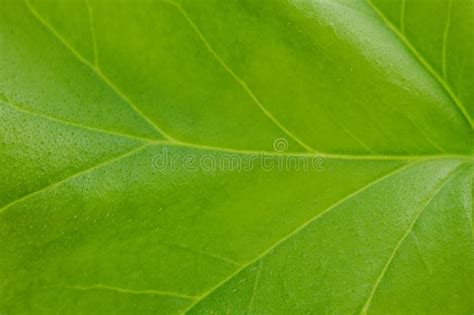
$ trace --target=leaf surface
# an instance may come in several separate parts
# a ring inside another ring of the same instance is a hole
[[[473,1],[374,0],[370,1],[328,0],[257,1],[87,0],[0,0],[0,163],[0,314],[339,314],[344,313],[467,314],[474,312],[474,254],[472,214],[472,131],[474,112]],[[249,168],[217,167],[216,161],[237,162]],[[299,161],[315,163],[308,168],[295,167]],[[202,164],[190,168],[189,158]]]

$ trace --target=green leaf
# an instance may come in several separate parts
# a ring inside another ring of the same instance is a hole
[[[474,6],[471,0],[258,0],[67,0],[0,0],[0,310],[1,314],[287,314],[470,314],[474,312],[474,251],[472,215],[472,132],[474,112]]]

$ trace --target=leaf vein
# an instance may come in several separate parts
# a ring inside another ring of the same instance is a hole
[[[461,113],[471,128],[474,128],[474,123],[468,113],[465,107],[461,101],[454,92],[448,83],[440,76],[411,43],[406,36],[399,31],[382,12],[377,6],[375,6],[371,0],[366,0],[370,8],[372,8],[389,30],[391,30],[398,38],[407,48],[430,75],[439,83],[441,87],[447,94]]]
[[[244,90],[263,113],[281,130],[298,143],[308,151],[316,151],[304,142],[298,137],[278,121],[275,117],[260,101],[254,93],[243,80],[234,73],[234,72],[217,53],[206,39],[198,27],[187,13],[182,6],[175,2],[171,0],[162,0],[162,2],[166,3],[176,8],[185,19],[209,52],[218,62],[230,75]]]
[[[400,17],[400,26],[402,34],[405,34],[405,22],[406,4],[406,0],[401,0]]]
[[[191,310],[200,302],[221,287],[227,283],[247,267],[265,258],[270,253],[295,235],[296,235],[312,223],[315,222],[345,202],[365,191],[376,184],[409,168],[419,163],[415,162],[405,164],[405,165],[385,174],[342,198],[327,208],[314,217],[304,223],[275,243],[257,257],[243,265],[242,267],[238,269],[228,277],[205,293],[200,295],[202,296],[182,312],[185,314]]]
[[[150,142],[156,142],[156,139],[146,138],[132,135],[127,133],[123,133],[90,126],[77,123],[60,118],[55,117],[43,114],[29,109],[15,101],[9,98],[0,92],[0,100],[2,97],[5,101],[4,104],[9,107],[17,111],[36,117],[52,121],[68,126],[89,130],[96,132],[122,137],[128,138],[141,141]]]
[[[130,289],[113,286],[101,284],[96,284],[94,285],[85,286],[79,285],[63,285],[67,288],[85,291],[92,290],[106,290],[113,291],[121,293],[139,295],[151,295],[164,296],[183,299],[192,300],[199,298],[196,296],[189,295],[176,292],[165,291],[149,289],[147,290],[140,290]]]
[[[17,199],[12,201],[0,209],[0,214],[4,213],[7,209],[42,192],[52,188],[56,187],[69,180],[73,178],[76,178],[83,174],[91,172],[107,165],[115,162],[132,155],[142,150],[150,144],[145,144],[125,153],[104,161],[91,167],[73,174],[56,182],[52,183],[37,190],[29,193]]]
[[[362,309],[360,314],[366,314],[373,298],[380,284],[393,260],[396,256],[399,251],[402,244],[407,237],[413,229],[416,224],[426,208],[427,208],[436,195],[440,192],[454,175],[458,173],[461,168],[462,167],[458,167],[443,179],[433,190],[425,201],[420,204],[419,208],[415,211],[416,213],[413,220],[392,251],[389,257],[380,274],[377,278],[367,300],[364,305]]]
[[[164,243],[164,245],[171,248],[173,247],[196,254],[206,257],[214,259],[224,263],[240,267],[242,265],[241,264],[231,259],[213,253],[207,252],[182,245],[178,244],[172,244]]]
[[[301,153],[261,151],[255,151],[203,145],[178,141],[164,141],[135,136],[130,134],[117,132],[80,124],[40,113],[30,110],[8,98],[2,93],[0,93],[0,98],[6,100],[3,104],[16,110],[36,117],[60,123],[64,125],[121,137],[128,138],[145,142],[149,144],[158,145],[181,146],[179,147],[193,148],[199,150],[207,150],[211,151],[233,153],[241,155],[261,155],[277,157],[299,157],[301,156],[351,160],[417,160],[440,159],[470,159],[470,155],[451,155],[447,154],[429,155],[379,155],[375,154],[365,155],[355,155],[331,153]]]
[[[221,147],[208,146],[182,142],[161,142],[157,141],[156,144],[165,144],[171,146],[194,148],[200,150],[205,150],[219,152],[233,153],[243,155],[261,155],[279,157],[281,156],[286,157],[317,157],[333,159],[352,160],[367,160],[371,161],[376,160],[425,160],[448,159],[470,160],[473,158],[469,155],[452,155],[448,154],[426,155],[357,155],[343,154],[321,153],[312,152],[304,153],[292,153],[263,151],[256,151],[236,149]]]
[[[90,0],[85,0],[88,12],[88,17],[89,25],[91,36],[91,40],[93,49],[94,57],[94,63],[95,67],[98,67],[98,55],[96,38],[94,25],[93,20],[93,15],[92,8],[90,2]]]
[[[249,304],[247,314],[250,314],[254,300],[256,295],[257,289],[262,271],[264,260],[264,258],[263,258],[259,261],[258,268],[258,269],[255,281],[253,288],[252,293]]]
[[[62,43],[65,48],[70,51],[72,55],[76,57],[79,61],[91,69],[93,73],[112,89],[116,95],[120,97],[130,108],[148,124],[166,138],[170,140],[177,141],[175,139],[163,130],[141,111],[138,106],[107,77],[100,68],[86,60],[82,55],[78,53],[68,41],[47,21],[42,17],[39,13],[31,4],[29,0],[25,0],[26,6],[34,17],[38,20],[39,23],[43,25],[45,29],[49,31],[58,41]]]
[[[447,18],[445,28],[443,33],[442,54],[442,66],[443,76],[444,80],[447,80],[447,66],[446,62],[447,46],[447,42],[450,25],[451,14],[452,8],[452,0],[449,0]]]

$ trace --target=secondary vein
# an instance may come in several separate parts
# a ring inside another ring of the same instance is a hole
[[[113,286],[101,284],[97,284],[93,285],[86,286],[76,285],[64,285],[64,287],[72,289],[87,291],[88,290],[108,290],[117,292],[121,293],[139,295],[153,295],[164,296],[183,299],[192,300],[197,299],[198,297],[176,292],[165,291],[149,289],[145,290],[140,290],[130,289]]]
[[[377,6],[375,6],[371,0],[366,0],[369,5],[381,19],[388,29],[390,29],[408,49],[414,56],[418,61],[435,80],[439,83],[442,88],[448,95],[454,103],[456,107],[460,110],[464,118],[467,122],[471,128],[474,128],[474,124],[464,105],[454,92],[450,86],[433,68],[418,51],[403,33],[399,31]]]
[[[443,76],[444,80],[447,80],[447,67],[446,63],[447,45],[448,36],[450,25],[451,14],[452,8],[452,0],[449,0],[447,18],[445,28],[443,34],[442,55],[442,66]]]
[[[252,309],[253,303],[255,299],[256,293],[262,271],[264,261],[264,257],[263,259],[259,261],[258,266],[257,274],[255,280],[253,288],[252,293],[248,307],[247,314],[250,314]]]
[[[9,208],[42,192],[52,188],[56,187],[69,180],[78,177],[83,174],[91,172],[107,165],[125,158],[134,154],[142,150],[150,144],[145,144],[125,153],[104,161],[98,164],[94,165],[89,168],[80,171],[60,180],[49,185],[43,187],[38,190],[29,193],[17,199],[12,201],[0,209],[0,215],[4,212]]]
[[[59,123],[63,125],[69,126],[101,133],[126,138],[142,141],[149,142],[159,141],[154,139],[135,136],[130,134],[113,131],[81,124],[48,115],[34,111],[25,107],[24,105],[20,105],[18,102],[14,101],[6,96],[0,92],[0,98],[3,98],[5,100],[4,104],[9,107],[17,111],[36,117]]]
[[[25,0],[26,5],[29,10],[32,14],[38,21],[41,24],[60,42],[82,63],[91,69],[96,75],[99,78],[114,91],[116,95],[120,97],[132,110],[153,128],[166,138],[172,140],[176,140],[163,130],[156,124],[138,108],[131,99],[114,84],[102,71],[97,65],[91,63],[75,50],[73,46],[47,21],[43,18],[31,4],[29,0]]]
[[[388,173],[372,181],[355,191],[339,200],[324,210],[314,217],[307,221],[275,243],[262,253],[261,254],[238,269],[228,277],[209,290],[182,312],[185,314],[191,310],[201,301],[210,295],[218,289],[227,283],[243,270],[249,266],[260,261],[264,258],[271,252],[291,238],[303,230],[312,223],[315,222],[345,202],[365,191],[376,184],[401,172],[417,164],[415,161],[407,164]]]
[[[245,91],[264,114],[281,130],[307,150],[310,151],[316,151],[304,142],[298,137],[278,121],[274,116],[260,101],[254,93],[243,80],[234,73],[234,72],[216,52],[209,43],[201,32],[200,30],[181,5],[171,0],[162,0],[163,2],[168,4],[176,8],[183,16],[197,35],[207,49],[210,53],[218,62],[233,78]]]
[[[428,206],[434,198],[443,188],[448,183],[450,179],[454,178],[455,174],[457,174],[462,167],[462,165],[453,171],[442,180],[438,183],[425,201],[421,203],[419,208],[415,210],[416,215],[406,231],[402,236],[395,246],[390,255],[387,262],[384,266],[380,274],[377,278],[371,291],[366,302],[361,310],[360,314],[366,314],[370,306],[373,297],[393,260],[399,251],[402,244],[407,237],[413,229],[413,228],[418,221],[424,211]]]
[[[97,68],[98,66],[98,54],[97,45],[93,20],[92,6],[91,8],[90,0],[85,0],[86,5],[88,10],[88,15],[89,25],[91,36],[91,41],[93,49],[94,57],[94,64]]]
[[[401,31],[404,35],[405,33],[405,21],[404,23],[405,18],[406,4],[406,0],[401,0],[400,15],[400,25]]]
[[[226,70],[242,86],[255,102],[272,121],[283,131],[309,151],[330,158],[353,159],[393,159],[391,158],[402,159],[411,158],[414,156],[406,155],[389,156],[379,155],[355,155],[335,154],[316,151],[307,145],[278,122],[271,113],[269,113],[254,94],[248,87],[245,82],[240,79],[215,52],[198,28],[188,15],[180,5],[170,0],[161,0],[177,8],[195,31],[209,51]],[[93,70],[96,75],[100,78],[120,97],[136,112],[172,143],[193,147],[236,152],[246,154],[249,151],[223,148],[193,144],[177,140],[165,132],[155,124],[146,116],[133,103],[96,65],[92,64],[79,54],[33,7],[28,0],[25,0],[28,8],[38,21],[47,29],[81,62]],[[400,34],[398,31],[369,0],[367,0],[372,7],[382,18],[389,28],[391,28],[419,59],[422,64],[430,71],[431,68],[417,52],[415,48],[410,44],[403,34]],[[62,121],[67,124],[97,131],[103,130],[70,122]],[[126,134],[104,131],[107,133],[113,133],[119,136],[134,137]],[[450,89],[441,78],[440,82],[446,88],[449,94]],[[42,114],[42,117],[58,121],[60,120]],[[89,11],[91,10],[90,5],[87,1]],[[420,158],[430,158],[428,155]],[[456,101],[456,95],[452,95],[454,99]],[[436,77],[437,73],[431,73]],[[465,114],[466,118],[470,117]],[[95,44],[95,37],[93,41]]]
[[[0,97],[3,97],[5,100],[4,104],[18,111],[40,118],[60,123],[64,125],[83,129],[124,138],[128,138],[144,142],[148,144],[159,145],[177,146],[217,152],[222,152],[243,155],[261,155],[279,157],[299,157],[303,156],[350,160],[417,160],[440,159],[463,159],[461,160],[471,159],[472,157],[468,155],[442,154],[432,155],[381,155],[377,154],[361,155],[357,155],[330,153],[323,152],[319,153],[311,152],[306,153],[288,152],[279,152],[236,149],[224,147],[220,147],[204,145],[174,140],[158,140],[135,136],[128,134],[102,129],[80,124],[40,113],[28,109],[15,103],[4,95],[0,93]]]

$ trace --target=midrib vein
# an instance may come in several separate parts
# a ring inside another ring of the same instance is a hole
[[[462,170],[463,166],[459,166],[449,174],[444,177],[434,188],[424,202],[420,203],[420,205],[415,211],[415,215],[413,220],[395,246],[381,272],[377,278],[367,299],[360,313],[362,315],[366,315],[372,300],[377,290],[389,267],[393,261],[400,249],[402,244],[413,229],[419,218],[420,218],[424,211],[430,204],[435,197],[456,174]]]
[[[120,98],[140,117],[150,126],[166,138],[171,140],[175,140],[174,138],[164,131],[140,110],[138,106],[123,92],[105,75],[97,64],[92,64],[79,53],[75,49],[48,21],[39,14],[39,13],[29,1],[30,0],[24,0],[27,8],[40,24],[56,38],[72,55],[78,59],[78,61],[85,65],[93,71],[99,79],[100,79]],[[93,39],[95,43],[95,34]]]
[[[101,70],[97,63],[97,51],[95,34],[92,22],[92,14],[90,4],[87,3],[89,14],[90,30],[92,34],[92,38],[94,51],[94,65],[87,60],[79,53],[75,49],[46,19],[44,19],[28,0],[24,0],[28,9],[37,20],[78,59],[82,63],[88,67],[107,85],[123,100],[129,105],[131,109],[150,125],[166,138],[172,142],[180,142],[158,126],[135,105],[128,96],[121,91]],[[180,5],[172,1],[166,0],[162,1],[171,5],[176,8],[183,16],[212,55],[248,94],[251,98],[269,119],[291,138],[301,145],[302,147],[311,152],[317,152],[306,144],[280,123],[261,103],[246,83],[237,76],[227,65],[213,49],[202,34],[199,29]]]
[[[218,289],[227,283],[240,273],[241,271],[255,263],[259,262],[267,256],[271,252],[300,232],[304,230],[309,225],[318,220],[342,204],[363,192],[380,182],[408,169],[421,162],[412,162],[394,170],[372,181],[355,191],[339,200],[324,210],[314,217],[310,219],[282,238],[267,249],[262,253],[236,270],[236,271],[205,293],[200,295],[202,296],[191,304],[188,308],[184,310],[182,314],[185,314],[191,310],[202,301]]]
[[[87,66],[138,114],[150,124],[168,140],[167,142],[102,129],[71,122],[35,112],[16,106],[17,110],[22,110],[36,116],[73,126],[113,135],[141,140],[150,144],[158,144],[169,143],[170,145],[192,147],[192,148],[251,155],[262,154],[276,156],[319,156],[327,158],[354,160],[401,160],[424,159],[452,158],[469,159],[469,155],[448,154],[426,155],[383,155],[378,154],[360,155],[341,154],[324,152],[315,150],[303,143],[283,126],[281,126],[283,131],[309,151],[308,153],[278,153],[267,151],[254,151],[212,146],[196,144],[178,140],[165,132],[155,124],[137,108],[129,98],[104,75],[98,66],[92,64],[79,54],[35,9],[29,2],[29,0],[25,0],[26,6],[35,18],[82,63]],[[270,115],[269,118],[273,117],[263,106],[247,86],[226,64],[216,53],[206,40],[200,31],[181,6],[171,0],[160,0],[173,6],[181,13],[195,31],[201,40],[210,52],[234,79],[246,89],[250,96],[254,95],[254,99],[259,107]],[[403,40],[404,36],[400,34],[396,28],[385,18],[381,12],[367,0],[372,7],[381,16],[384,21]],[[407,45],[411,45],[405,39]],[[275,118],[275,123],[279,123]]]
[[[79,54],[31,5],[28,0],[24,0],[33,15],[80,61],[89,67],[100,78],[142,118],[170,141],[166,142],[152,140],[90,127],[57,119],[55,120],[64,124],[119,136],[146,140],[150,143],[141,146],[126,153],[105,161],[85,170],[81,171],[14,201],[0,209],[0,213],[11,206],[41,192],[61,184],[71,179],[105,166],[141,151],[152,143],[156,143],[205,149],[216,150],[241,154],[262,154],[262,152],[237,150],[199,145],[177,141],[166,133],[141,112],[134,104],[96,65],[97,53],[94,42],[94,50],[95,60],[93,65]],[[87,287],[81,286],[68,286],[68,287],[82,290],[97,289],[111,290],[124,293],[137,294],[150,294],[170,296],[196,300],[185,312],[190,310],[201,301],[227,282],[244,269],[253,263],[262,260],[267,254],[317,220],[346,201],[356,196],[379,182],[413,166],[416,163],[410,163],[375,180],[340,200],[280,240],[259,256],[239,269],[223,282],[201,297],[190,296],[172,292],[152,290],[133,290],[114,287],[99,284]],[[263,112],[283,131],[310,152],[314,150],[293,134],[280,123],[261,103],[246,83],[235,74],[216,53],[203,36],[197,27],[181,6],[171,1],[163,0],[177,8],[191,25],[210,52],[226,70],[242,87]],[[395,32],[430,74],[432,74],[450,96],[461,111],[472,128],[473,124],[463,105],[454,93],[446,81],[441,78],[411,44],[371,2],[367,0],[373,9],[379,14],[390,29]],[[427,206],[436,195],[454,175],[452,174],[445,179],[437,190],[433,193],[428,201],[421,209],[407,231],[399,241],[377,281],[371,294],[366,304],[368,309],[372,297],[385,273],[400,247]],[[286,155],[290,156],[301,155],[332,157],[337,158],[360,159],[377,159],[374,155],[360,156],[323,153],[293,154],[274,154],[270,152],[266,153],[277,156]],[[389,159],[393,158],[410,159],[415,156],[377,156]],[[17,109],[45,118],[54,120],[53,118],[16,107]],[[261,270],[260,265],[254,289],[257,285]],[[433,156],[421,156],[422,159],[428,159]]]
[[[193,148],[199,150],[232,153],[240,155],[261,155],[277,157],[318,157],[330,159],[351,160],[366,160],[370,161],[381,160],[404,160],[408,161],[413,160],[427,160],[448,159],[471,160],[473,156],[466,154],[458,154],[412,155],[393,154],[383,155],[378,154],[370,155],[355,155],[331,153],[292,153],[264,151],[246,150],[211,146],[182,142],[158,142],[158,144],[165,145],[189,148]]]
[[[408,39],[384,14],[371,0],[366,0],[369,6],[381,19],[388,29],[392,31],[398,38],[408,49],[431,76],[438,82],[441,87],[448,95],[451,99],[471,128],[474,128],[474,123],[460,99],[459,99],[450,86],[441,75],[437,73],[431,65],[418,51]]]
[[[206,39],[198,27],[187,13],[182,6],[175,2],[171,0],[161,0],[162,2],[170,5],[178,10],[179,12],[185,19],[209,52],[216,60],[243,89],[262,112],[282,131],[308,151],[312,152],[316,152],[318,150],[313,149],[283,125],[261,102],[254,93],[242,79],[238,76],[235,73],[217,53]]]
[[[119,137],[127,138],[143,142],[148,144],[173,146],[191,148],[198,150],[202,150],[218,152],[231,153],[241,155],[261,155],[277,157],[318,157],[334,159],[355,160],[411,160],[448,159],[471,159],[469,155],[444,154],[426,155],[382,155],[378,154],[358,155],[342,154],[321,152],[317,153],[278,152],[237,149],[224,147],[210,146],[175,140],[159,140],[141,137],[123,133],[102,129],[80,124],[40,113],[31,110],[19,105],[1,93],[0,96],[5,100],[4,104],[9,107],[20,112],[36,117],[56,122],[68,126]]]
[[[29,193],[8,203],[0,209],[0,214],[10,207],[54,186],[58,186],[68,180],[79,176],[87,172],[91,172],[135,153],[136,153],[146,147],[153,146],[171,146],[197,149],[202,150],[208,150],[216,152],[234,153],[241,155],[262,155],[276,157],[320,157],[333,159],[354,160],[365,160],[369,161],[382,160],[387,160],[391,161],[395,160],[406,161],[419,161],[419,162],[444,159],[472,160],[472,156],[450,155],[418,156],[361,156],[332,155],[330,154],[324,155],[313,153],[277,153],[261,151],[246,151],[196,145],[187,143],[163,141],[146,141],[143,145],[124,154],[92,166],[88,169],[82,170],[58,181],[49,185],[43,187],[38,190]]]
[[[402,34],[405,34],[405,21],[404,23],[405,16],[406,4],[406,0],[401,0],[400,13],[400,19],[399,17],[400,22],[400,26]]]

